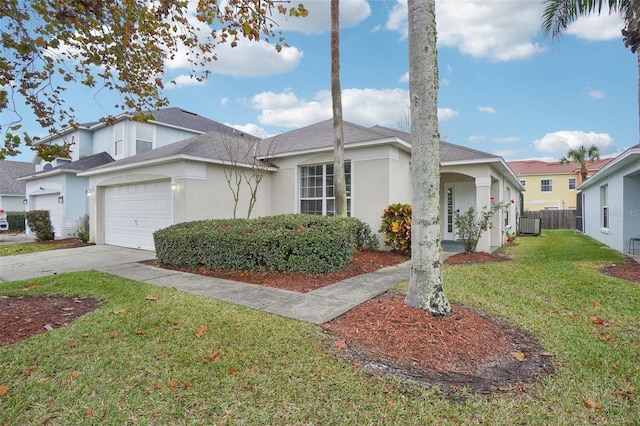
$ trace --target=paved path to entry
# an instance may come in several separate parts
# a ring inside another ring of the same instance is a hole
[[[95,245],[79,248],[65,249],[5,257],[0,257],[0,286],[4,282],[30,279],[54,274],[90,270],[100,271],[137,281],[170,288],[219,300],[319,325],[339,316],[353,308],[385,292],[399,283],[409,279],[410,261],[396,266],[387,267],[371,273],[347,279],[307,293],[301,293],[256,285],[158,268],[140,263],[142,261],[155,259],[155,252],[104,245]],[[443,258],[452,253],[443,253]]]

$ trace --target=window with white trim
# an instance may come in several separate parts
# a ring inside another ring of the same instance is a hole
[[[333,182],[334,176],[334,166],[332,162],[328,164],[320,164],[300,167],[300,213],[324,215],[335,215],[335,199]],[[351,162],[345,161],[345,178],[347,197],[347,214],[351,215]]]
[[[541,179],[541,192],[552,192],[552,179]]]
[[[118,157],[124,155],[124,123],[120,122],[114,125],[114,157]]]
[[[574,190],[576,187],[576,179],[574,178],[569,178],[569,188],[570,190]]]
[[[600,187],[600,193],[601,215],[601,227],[607,229],[609,228],[609,217],[608,194],[608,185],[604,185]]]
[[[154,140],[153,136],[154,130],[153,126],[145,123],[136,123],[136,154],[140,154],[149,151],[153,149],[153,144]]]

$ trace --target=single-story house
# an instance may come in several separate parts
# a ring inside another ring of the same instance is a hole
[[[640,144],[628,149],[610,162],[578,187],[581,195],[583,232],[601,242],[621,252],[628,252],[631,238],[640,238]],[[640,253],[640,240],[635,247],[636,253]]]
[[[210,218],[231,218],[235,209],[238,217],[245,217],[252,200],[252,191],[247,181],[256,183],[255,176],[261,177],[253,201],[252,217],[292,213],[333,214],[333,134],[332,119],[263,140],[240,134],[229,134],[213,131],[79,172],[77,176],[88,179],[88,197],[91,237],[96,244],[110,244],[149,250],[154,250],[152,234],[156,230],[175,223]],[[411,203],[411,147],[410,134],[378,126],[367,128],[345,121],[344,126],[346,176],[349,213],[369,224],[374,231],[378,230],[384,208],[393,203]],[[478,210],[491,204],[491,200],[504,201],[518,198],[524,189],[515,175],[501,157],[442,141],[440,148],[442,235],[444,240],[456,240],[455,213],[465,211],[472,206]],[[478,250],[488,251],[505,243],[505,231],[514,232],[517,204],[510,204],[509,208],[495,215],[493,228],[479,241]]]
[[[18,178],[34,171],[34,166],[28,162],[20,162],[16,161],[2,160],[0,163],[0,210],[9,211],[25,211],[24,199],[25,197],[25,182],[15,180]]]

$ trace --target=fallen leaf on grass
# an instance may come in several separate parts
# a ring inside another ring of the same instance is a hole
[[[204,362],[216,361],[220,361],[220,356],[218,351],[216,351],[211,354],[204,357]]]
[[[517,360],[521,362],[525,361],[526,357],[524,353],[520,352],[512,352],[511,355]]]
[[[238,369],[234,367],[230,367],[232,368],[229,368],[228,373],[230,375],[234,374],[238,372]]]
[[[598,301],[594,301],[593,304],[593,306],[597,308],[600,307],[600,303]]]
[[[38,286],[37,285],[36,283],[33,283],[29,284],[29,285],[22,288],[23,291],[28,291]]]
[[[163,384],[159,382],[155,382],[157,383],[154,383],[154,389],[161,389],[163,386]]]
[[[118,308],[111,312],[114,314],[119,314],[126,313],[127,311],[127,309],[125,308]]]
[[[154,301],[159,299],[159,297],[155,295],[149,295],[147,296],[146,296],[145,300]]]
[[[583,400],[583,405],[588,408],[598,410],[602,408],[602,403],[596,401],[588,400],[584,399],[586,400]]]
[[[86,417],[91,417],[93,414],[93,408],[89,407],[86,412]]]
[[[114,330],[110,332],[109,335],[110,338],[114,338],[118,337],[119,333],[117,330]]]
[[[72,341],[70,344],[70,348],[75,348],[77,345],[77,341]]]
[[[76,379],[81,373],[78,371],[74,371],[70,373],[70,375],[62,379],[62,384],[66,384]]]
[[[7,386],[6,385],[2,385],[1,387],[0,385],[0,396],[3,396],[7,394],[8,390]]]
[[[195,332],[195,337],[200,338],[201,338],[204,333],[205,333],[207,329],[206,326],[199,326],[197,329],[196,334]]]

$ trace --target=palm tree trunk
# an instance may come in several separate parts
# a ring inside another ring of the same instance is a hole
[[[452,311],[444,292],[442,282],[440,255],[441,247],[440,243],[441,235],[439,212],[440,185],[439,164],[439,140],[437,110],[438,77],[436,39],[435,0],[408,0],[409,61],[411,120],[411,158],[413,198],[411,247],[412,251],[410,279],[409,287],[405,301],[408,306],[420,308],[436,315],[447,315]]]
[[[339,28],[339,0],[331,0],[331,84],[333,115],[334,145],[334,177],[335,215],[347,217],[347,205],[345,175],[344,164],[344,143],[342,109],[340,75]]]

